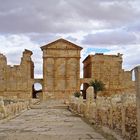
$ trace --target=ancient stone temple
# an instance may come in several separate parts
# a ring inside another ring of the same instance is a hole
[[[90,80],[95,80],[95,79],[103,81],[105,85],[106,89],[104,93],[109,95],[110,93],[113,94],[120,92],[120,93],[125,92],[134,92],[134,83],[132,80],[132,71],[124,71],[122,68],[122,55],[118,53],[118,55],[106,55],[102,54],[88,55],[83,62],[84,66],[84,77],[80,79],[80,54],[82,49],[83,48],[64,39],[59,39],[55,41],[41,47],[43,54],[43,79],[34,79],[34,65],[31,58],[32,52],[28,50],[24,50],[20,65],[16,65],[12,66],[7,65],[7,61],[6,57],[2,54],[0,54],[0,96],[15,96],[18,98],[35,98],[37,92],[34,91],[34,83],[39,82],[42,86],[42,93],[40,93],[42,99],[46,99],[51,98],[60,99],[69,98],[76,91],[80,91],[80,87],[83,82],[84,84],[84,90],[85,92]]]
[[[132,80],[132,72],[130,71],[124,71],[124,69],[122,69],[122,54],[118,53],[118,55],[105,55],[101,53],[97,53],[94,55],[88,55],[83,62],[84,66],[84,78],[90,78],[102,81],[105,85],[106,91],[108,95],[109,93],[114,94],[120,92],[130,92],[134,90],[134,83]],[[86,84],[84,88],[87,88],[87,86]]]
[[[51,98],[63,98],[67,97],[72,94],[77,90],[80,90],[80,52],[82,49],[82,48],[68,41],[63,39],[60,39],[53,42],[43,46],[41,48],[43,52],[43,94],[48,97]]]
[[[34,65],[31,59],[32,52],[28,50],[26,50],[23,52],[23,56],[22,56],[20,65],[16,65],[12,66],[7,65],[7,61],[6,57],[2,54],[0,54],[0,96],[4,96],[8,97],[17,96],[19,98],[32,98],[32,85],[34,77]]]

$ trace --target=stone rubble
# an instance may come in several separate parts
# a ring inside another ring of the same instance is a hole
[[[87,98],[85,102],[80,99],[73,97],[71,99],[70,104],[69,106],[72,111],[76,112],[80,115],[83,116],[89,120],[93,124],[101,126],[105,126],[113,130],[120,135],[122,135],[123,139],[126,140],[136,140],[137,138],[137,125],[136,106],[136,96],[132,94],[113,95],[110,97],[98,97],[95,101],[91,102],[90,98],[92,97],[93,90],[88,89],[87,92]]]
[[[30,109],[30,107],[34,104],[38,103],[40,101],[37,99],[27,100],[15,99],[17,100],[13,99],[14,100],[5,99],[6,101],[9,100],[9,104],[4,105],[4,102],[3,97],[0,97],[0,120],[6,119],[7,118],[11,118],[11,117],[16,115],[25,110]]]

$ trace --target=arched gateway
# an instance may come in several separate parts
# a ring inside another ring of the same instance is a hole
[[[38,98],[43,99],[43,90],[42,92],[43,86],[43,79],[34,79],[32,87],[32,98]]]

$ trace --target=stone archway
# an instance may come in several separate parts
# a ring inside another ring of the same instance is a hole
[[[85,83],[87,82],[83,83],[82,83],[80,87],[80,91],[82,92],[83,99],[86,99],[86,91],[89,86],[89,83]]]
[[[86,91],[89,86],[90,81],[94,79],[91,78],[81,78],[80,81],[80,86],[81,84],[80,89],[82,92],[83,98],[86,99]]]
[[[34,79],[34,81],[32,87],[32,98],[37,98],[42,99],[43,97],[43,79]]]

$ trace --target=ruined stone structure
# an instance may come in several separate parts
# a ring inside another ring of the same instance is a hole
[[[23,52],[23,56],[22,56],[20,65],[15,65],[13,66],[14,67],[7,65],[7,61],[6,57],[2,54],[0,54],[0,96],[4,96],[8,97],[17,96],[19,98],[31,98],[32,96],[32,82],[34,78],[34,65],[31,59],[32,52],[28,50],[26,50]]]
[[[41,48],[43,52],[43,92],[45,96],[52,98],[63,98],[67,97],[72,94],[77,90],[80,90],[80,52],[82,49],[82,48],[68,41],[63,39],[60,39],[53,42],[41,47]]]
[[[62,39],[57,40],[41,47],[43,54],[43,79],[34,79],[34,65],[31,59],[32,52],[28,50],[24,50],[20,65],[16,65],[12,67],[7,64],[6,57],[2,54],[0,54],[0,95],[5,96],[16,96],[19,98],[29,98],[36,97],[33,86],[35,82],[39,82],[42,86],[42,90],[43,92],[40,97],[44,99],[49,98],[68,98],[76,91],[80,91],[80,87],[82,83],[86,83],[84,86],[85,90],[90,80],[94,79],[100,80],[104,82],[106,87],[106,94],[112,93],[113,94],[117,92],[130,91],[134,90],[134,84],[132,80],[132,75],[131,71],[124,71],[122,68],[122,54],[114,55],[106,55],[100,54],[90,55],[83,61],[84,67],[84,78],[80,78],[80,53],[82,49],[81,47],[66,40]]]
[[[134,90],[134,83],[132,80],[132,72],[130,71],[124,71],[122,68],[122,54],[114,55],[105,55],[101,53],[98,53],[94,55],[88,55],[83,62],[84,66],[84,78],[88,79],[98,80],[102,81],[105,85],[106,91],[103,92],[108,94],[112,94],[120,92],[130,92]],[[86,90],[87,86],[87,84],[84,85],[84,90]]]
[[[113,134],[113,132],[111,131],[117,132],[117,135],[121,135],[119,137],[118,136],[113,135],[119,140],[140,140],[140,113],[139,115],[140,107],[139,105],[140,103],[139,97],[137,97],[136,96],[136,94],[130,94],[126,93],[122,94],[118,94],[107,97],[98,97],[95,102],[94,100],[93,102],[93,91],[90,86],[87,90],[87,97],[86,102],[80,100],[82,99],[73,96],[70,101],[69,105],[69,109],[75,113],[79,114],[80,116],[85,118],[93,125],[98,126],[104,130],[102,131]],[[137,101],[137,108],[136,105],[136,97]],[[137,84],[139,84],[139,80],[137,78],[138,82]],[[140,74],[137,73],[137,77]],[[121,136],[123,136],[123,138],[120,137]],[[92,102],[91,100],[92,97]],[[140,85],[139,85],[138,89]],[[139,92],[138,95],[139,96]]]

